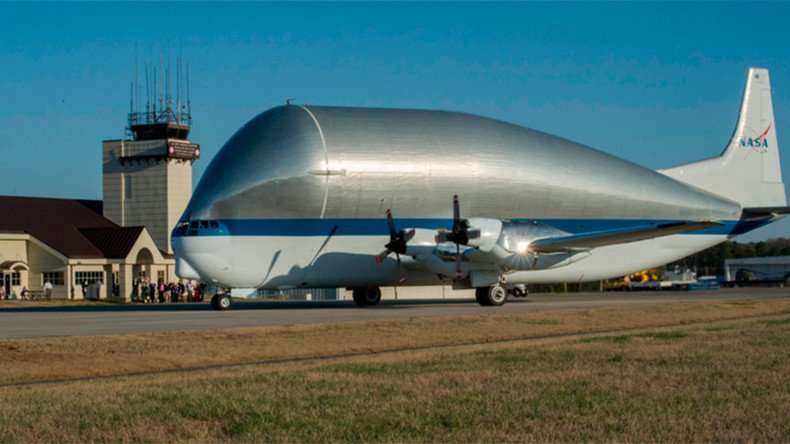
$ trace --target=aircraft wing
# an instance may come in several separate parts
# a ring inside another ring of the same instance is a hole
[[[723,225],[722,223],[713,221],[698,221],[694,222],[676,222],[654,225],[631,227],[623,229],[606,230],[583,233],[567,236],[543,238],[533,241],[530,245],[530,249],[535,252],[544,253],[561,252],[571,250],[584,250],[604,246],[650,239],[658,237],[715,227]]]

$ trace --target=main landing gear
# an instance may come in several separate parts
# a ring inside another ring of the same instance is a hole
[[[489,287],[482,287],[476,288],[475,294],[477,303],[482,306],[502,306],[507,302],[509,294],[507,290],[502,285],[494,285]]]
[[[211,301],[211,305],[212,309],[222,311],[228,310],[231,308],[232,302],[230,295],[224,294],[217,294],[212,297]]]
[[[358,287],[352,289],[353,298],[354,302],[359,306],[367,306],[376,305],[380,302],[381,298],[381,291],[379,287]]]
[[[482,287],[476,288],[475,296],[479,305],[484,306],[502,306],[507,302],[510,295],[514,297],[525,297],[529,294],[526,286],[521,285],[517,285],[510,287],[506,287],[498,284],[488,287]]]

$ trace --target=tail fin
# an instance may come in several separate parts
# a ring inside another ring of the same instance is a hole
[[[729,144],[720,156],[713,158],[658,171],[672,178],[740,203],[742,207],[774,207],[787,205],[784,185],[782,180],[775,124],[772,105],[768,69],[750,68],[747,80],[739,117],[735,131]]]

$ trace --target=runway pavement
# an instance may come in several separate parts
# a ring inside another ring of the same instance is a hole
[[[168,332],[245,327],[367,320],[380,320],[419,317],[454,316],[562,309],[593,308],[639,304],[672,303],[683,301],[712,300],[720,301],[759,300],[790,297],[790,288],[741,288],[714,291],[686,292],[592,293],[546,294],[531,295],[528,299],[511,299],[504,307],[481,307],[471,300],[432,300],[384,301],[378,306],[361,308],[348,301],[300,302],[235,302],[232,311],[214,312],[207,303],[195,304],[73,306],[13,308],[13,302],[0,304],[0,339],[60,336],[81,336],[134,333]]]

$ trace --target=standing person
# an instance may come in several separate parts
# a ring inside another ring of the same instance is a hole
[[[151,303],[156,303],[157,299],[157,290],[156,285],[152,282],[150,282],[147,286]]]
[[[87,292],[88,286],[89,284],[87,280],[85,280],[82,285],[82,291],[83,299],[86,299],[87,297]]]
[[[186,287],[187,291],[187,302],[193,302],[194,300],[194,286],[191,280],[189,280]]]
[[[166,287],[163,279],[159,279],[158,286],[159,298],[159,302],[164,304],[165,298]]]
[[[51,295],[53,289],[53,285],[49,279],[47,279],[44,285],[45,296],[47,301],[50,301]]]
[[[172,285],[171,294],[171,303],[179,302],[178,301],[180,288],[178,283]]]
[[[101,292],[102,284],[103,284],[101,279],[98,279],[95,284],[96,290],[96,299],[99,300],[101,299]]]
[[[28,291],[25,285],[23,287],[20,293],[21,299],[22,300],[27,300],[27,297]]]

